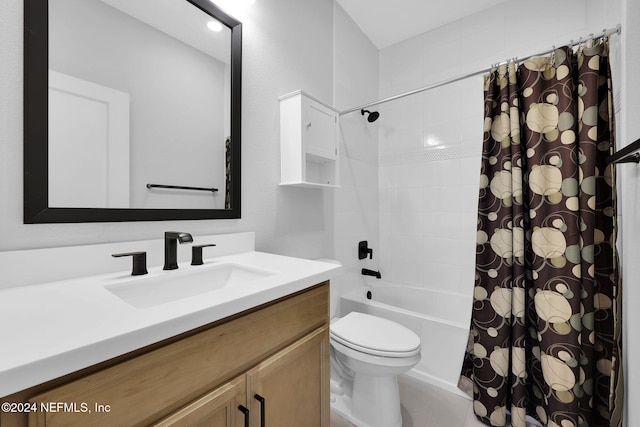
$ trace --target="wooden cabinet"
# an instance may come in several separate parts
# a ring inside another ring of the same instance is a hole
[[[281,185],[287,185],[307,187],[335,187],[339,186],[338,177],[338,111],[301,91],[297,91],[290,94],[280,97],[281,178]]]
[[[328,327],[323,327],[261,363],[247,373],[252,422],[252,426],[293,426],[320,427],[329,425],[329,407],[327,386],[329,379],[329,356]],[[258,423],[257,414],[265,418],[265,423]]]
[[[153,426],[158,427],[190,426],[217,427],[243,427],[248,418],[251,427],[274,426],[291,426],[320,427],[329,425],[327,378],[329,374],[328,359],[328,343],[326,339],[328,327],[324,326],[267,359],[243,375],[207,394],[177,411]]]
[[[159,422],[152,424],[155,427],[176,427],[180,426],[203,427],[243,427],[245,424],[245,417],[249,415],[242,413],[239,409],[240,405],[245,408],[247,391],[245,378],[242,376],[206,394],[192,403],[180,409],[171,415]]]
[[[1,399],[5,402],[31,402],[41,408],[52,403],[63,404],[47,411],[40,410],[25,414],[0,413],[0,427],[27,426],[138,426],[147,425],[170,426],[244,426],[244,414],[237,408],[241,405],[248,408],[252,427],[260,427],[261,403],[254,398],[256,394],[265,398],[263,413],[269,426],[303,425],[308,426],[329,426],[328,382],[329,378],[328,281],[308,290],[198,329],[134,353]]]

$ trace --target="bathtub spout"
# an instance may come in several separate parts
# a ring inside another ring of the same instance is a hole
[[[375,271],[364,268],[361,270],[361,274],[364,275],[372,276],[378,278],[376,279],[381,279],[381,275],[379,271]]]

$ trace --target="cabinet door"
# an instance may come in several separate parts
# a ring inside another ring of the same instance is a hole
[[[282,427],[286,426],[329,427],[329,344],[328,327],[326,326],[315,331],[267,359],[247,373],[248,394],[247,399],[251,408],[251,427]],[[261,418],[264,418],[264,425]],[[264,401],[260,402],[261,397]]]
[[[239,408],[240,405],[246,405],[246,377],[243,375],[234,380],[210,392],[188,405],[180,409],[157,423],[153,424],[154,427],[174,427],[178,426],[205,427],[241,427],[245,425],[244,415]]]
[[[333,110],[307,97],[302,97],[302,108],[303,136],[305,143],[305,153],[325,159],[336,159],[337,154],[336,143],[337,115]]]

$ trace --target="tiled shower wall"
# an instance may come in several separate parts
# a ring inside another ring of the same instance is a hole
[[[409,285],[467,294],[472,293],[475,250],[476,216],[483,124],[483,76],[476,76],[383,104],[379,108],[379,175],[380,267],[384,279]],[[620,23],[621,3],[601,0],[570,0],[559,3],[552,0],[543,0],[530,7],[522,2],[508,2],[381,50],[379,57],[379,95],[383,98],[487,68],[493,63],[502,62],[509,58],[529,56],[549,49]]]
[[[379,195],[381,258],[381,268],[386,279],[400,283],[455,292],[469,293],[473,286],[477,202],[483,120],[482,77],[475,77],[402,99],[381,108],[382,118],[379,147]]]

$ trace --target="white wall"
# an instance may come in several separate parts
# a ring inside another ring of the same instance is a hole
[[[278,96],[302,88],[325,102],[332,103],[334,82],[333,0],[303,0],[294,2],[287,0],[257,1],[250,9],[234,11],[234,15],[243,22],[243,47],[242,216],[241,220],[142,222],[118,223],[25,225],[22,221],[22,180],[23,36],[23,0],[2,0],[0,6],[0,143],[0,251],[33,248],[152,239],[171,229],[190,232],[195,235],[250,231],[256,231],[256,247],[260,250],[311,258],[333,256],[332,222],[333,214],[323,192],[279,187],[279,153]]]
[[[333,243],[335,258],[341,262],[344,267],[344,274],[332,282],[332,295],[334,307],[338,309],[337,300],[340,294],[363,284],[363,277],[359,271],[364,267],[377,270],[380,257],[380,246],[378,236],[378,194],[377,190],[378,176],[378,122],[370,123],[358,111],[340,116],[339,151],[341,188],[332,190],[334,223]],[[360,31],[342,8],[336,4],[335,13],[335,105],[340,110],[346,110],[378,99],[377,87],[378,77],[378,50],[366,36]],[[358,241],[367,240],[375,255],[372,260],[358,260]]]
[[[640,335],[637,328],[640,323],[640,312],[637,308],[637,304],[640,299],[640,231],[640,166],[632,164],[625,164],[618,167],[620,203],[622,219],[619,224],[622,238],[621,259],[623,287],[623,357],[625,373],[626,393],[625,418],[627,427],[640,425],[640,387]],[[640,82],[637,77],[640,73],[640,27],[637,22],[640,15],[640,2],[633,0],[623,0],[623,59],[621,100],[622,114],[618,116],[621,131],[618,135],[618,149],[640,137],[640,98]]]
[[[476,77],[399,100],[380,107],[385,120],[381,124],[379,154],[380,158],[379,199],[382,258],[382,268],[387,279],[415,286],[468,294],[473,285],[478,186],[481,148],[480,144],[483,120],[482,99],[482,79]]]

